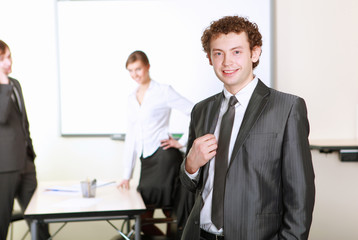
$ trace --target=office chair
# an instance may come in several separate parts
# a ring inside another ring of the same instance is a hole
[[[143,235],[140,237],[144,240],[176,240],[177,228],[177,220],[173,210],[172,207],[156,208],[154,207],[156,206],[147,206],[147,210],[152,210],[161,209],[162,211],[167,213],[168,214],[164,214],[164,217],[156,218],[155,217],[142,219],[141,226],[149,225],[154,224],[166,224],[166,231],[164,236],[153,236]]]
[[[11,217],[10,226],[10,239],[13,240],[13,234],[14,228],[13,223],[17,221],[24,220],[23,213],[19,210],[14,210]],[[21,239],[22,240],[24,240],[28,234],[29,233],[29,229],[27,229],[27,230]]]

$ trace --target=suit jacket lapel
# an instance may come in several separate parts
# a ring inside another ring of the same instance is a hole
[[[23,130],[26,136],[28,135],[27,130],[26,124],[27,118],[25,111],[24,105],[24,101],[21,88],[19,83],[15,80],[9,77],[9,80],[12,81],[13,85],[13,86],[16,90],[18,94],[19,95],[15,96],[19,102],[20,106],[17,105],[16,107],[16,111],[17,111],[21,118],[21,119]],[[15,105],[17,104],[15,103],[14,103]]]
[[[223,93],[218,93],[215,97],[213,101],[209,102],[207,108],[207,112],[205,126],[205,132],[212,134],[214,134],[214,133],[217,123],[220,111],[221,104],[223,99]],[[204,166],[203,173],[203,186],[204,186],[208,176],[209,167],[210,161]]]
[[[11,78],[9,76],[9,81],[11,82],[10,84],[12,85],[14,90],[13,91],[11,94],[12,94],[12,97],[10,98],[16,98],[11,100],[13,101],[11,101],[15,108],[17,113],[21,115],[21,110],[20,108],[22,105],[20,97],[17,95],[21,95],[20,94],[16,94],[16,92],[19,93],[19,92],[16,81],[15,81]]]
[[[207,127],[206,132],[211,133],[209,134],[214,134],[214,133],[217,123],[220,111],[221,104],[223,99],[223,93],[222,93],[215,95],[215,99],[208,104],[207,123]]]
[[[20,86],[16,83],[14,86],[14,88],[15,86],[18,94],[19,99],[18,99],[20,103],[20,112],[23,113],[24,113],[25,109],[24,108],[24,101],[22,93]]]
[[[250,100],[247,108],[237,137],[235,143],[233,151],[231,156],[230,165],[235,158],[238,151],[242,145],[244,141],[248,135],[250,130],[260,115],[262,111],[266,105],[269,98],[269,88],[259,80]]]

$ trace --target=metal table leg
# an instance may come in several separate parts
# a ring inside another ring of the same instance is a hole
[[[141,240],[141,216],[139,215],[136,216],[135,227],[135,240]]]
[[[38,228],[37,225],[38,221],[35,219],[34,218],[31,222],[31,227],[30,225],[31,233],[31,239],[33,240],[37,240],[37,232]]]

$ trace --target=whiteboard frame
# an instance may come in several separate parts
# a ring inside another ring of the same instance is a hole
[[[63,123],[62,116],[63,118],[62,105],[63,96],[61,84],[60,55],[59,32],[59,28],[58,23],[59,25],[58,5],[56,5],[60,2],[90,2],[113,1],[123,1],[121,0],[57,0],[55,9],[56,13],[55,12],[56,32],[56,40],[57,56],[59,89],[60,93],[59,92],[60,112],[60,132],[62,137],[110,137],[114,140],[123,140],[125,136],[125,132],[101,133],[88,131],[90,132],[83,133],[72,131],[74,132],[63,131]],[[275,66],[275,62],[274,49],[275,51],[274,36],[275,31],[274,26],[274,15],[275,17],[274,0],[268,0],[270,8],[269,10],[270,18],[270,37],[269,35],[270,43],[269,47],[270,49],[270,64],[269,62],[270,74],[269,85],[274,88]],[[172,1],[174,0],[167,0]]]

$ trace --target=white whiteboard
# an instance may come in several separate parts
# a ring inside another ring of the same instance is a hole
[[[255,69],[255,73],[261,80],[270,86],[272,69],[271,60],[271,16],[271,1],[265,0],[187,0],[103,1],[57,1],[58,33],[59,72],[60,85],[61,135],[108,135],[125,133],[127,119],[126,114],[127,96],[136,86],[125,68],[125,62],[129,54],[136,50],[142,50],[148,55],[151,66],[150,72],[151,78],[159,82],[172,85],[174,89],[194,103],[206,98],[222,90],[222,84],[216,77],[202,49],[200,38],[204,29],[209,26],[212,21],[226,15],[236,15],[248,17],[252,21],[257,23],[263,38],[263,49],[259,66]],[[170,130],[174,132],[182,132],[187,125],[188,119],[173,111]]]

